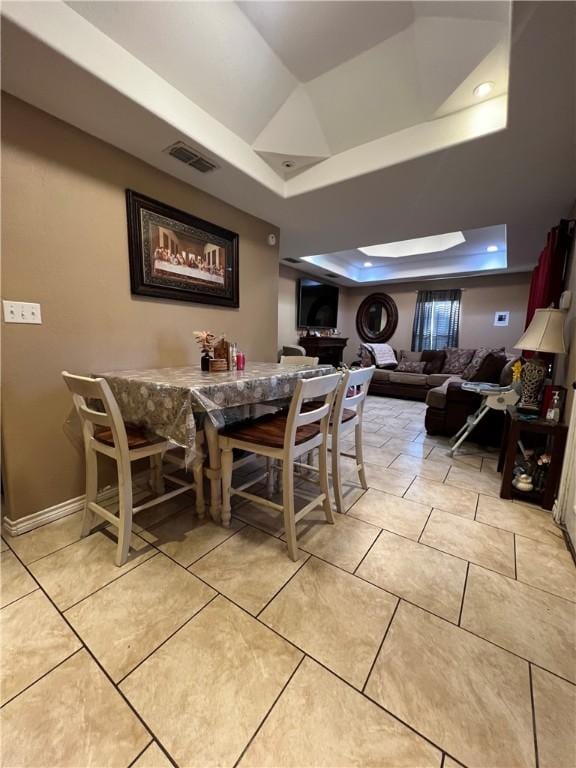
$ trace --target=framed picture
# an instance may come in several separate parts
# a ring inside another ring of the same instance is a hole
[[[168,299],[224,306],[234,308],[239,307],[238,244],[238,234],[130,190],[126,191],[131,288],[132,294]]]
[[[496,312],[494,317],[494,321],[493,326],[509,326],[509,321],[510,311],[502,311],[500,312]]]

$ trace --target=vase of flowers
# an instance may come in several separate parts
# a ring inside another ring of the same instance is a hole
[[[201,353],[201,369],[204,371],[209,371],[210,361],[214,356],[214,349],[216,342],[216,336],[208,331],[200,331],[194,332],[195,342],[199,345]]]

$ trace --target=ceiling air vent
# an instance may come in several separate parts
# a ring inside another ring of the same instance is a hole
[[[283,262],[295,264],[300,263],[298,259],[296,259],[289,257],[285,257],[287,258],[282,259]]]
[[[178,142],[163,150],[173,157],[190,166],[202,173],[206,173],[214,170],[218,168],[216,164],[201,154],[196,150],[181,142]]]

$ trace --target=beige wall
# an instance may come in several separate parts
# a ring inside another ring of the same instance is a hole
[[[4,298],[41,303],[43,325],[3,325],[3,480],[8,502],[8,517],[16,519],[83,493],[82,460],[61,431],[71,403],[60,376],[61,369],[83,373],[122,368],[189,364],[199,362],[192,331],[208,328],[238,342],[250,360],[275,360],[277,344],[278,253],[267,245],[267,235],[278,229],[175,179],[122,152],[7,95],[2,100],[3,136],[2,241]],[[240,233],[240,308],[236,310],[130,296],[124,188],[133,189]]]
[[[349,296],[349,308],[342,330],[344,335],[348,336],[347,360],[355,360],[360,342],[355,326],[356,311],[362,300],[371,293],[380,291],[388,293],[397,303],[399,317],[398,328],[389,343],[397,350],[410,350],[417,291],[421,289],[427,290],[461,288],[462,294],[459,345],[465,348],[476,348],[480,346],[501,347],[511,350],[523,332],[530,280],[529,274],[495,276],[419,283],[393,284],[383,286],[351,290]],[[510,311],[510,318],[508,327],[495,327],[493,323],[496,311]]]
[[[440,289],[463,288],[459,346],[471,348],[482,346],[504,347],[510,351],[523,332],[530,280],[530,273],[514,275],[504,275],[444,281],[398,284],[391,284],[360,289],[340,287],[338,326],[344,336],[349,339],[343,360],[348,363],[357,360],[360,342],[355,323],[357,310],[362,300],[371,293],[386,292],[395,300],[398,308],[399,320],[397,329],[390,343],[398,350],[411,348],[411,339],[417,291],[421,289]],[[280,344],[295,343],[297,338],[296,327],[296,282],[301,273],[282,266],[280,270],[280,286],[278,319]],[[508,327],[497,327],[493,326],[494,314],[498,311],[510,311],[510,321]]]

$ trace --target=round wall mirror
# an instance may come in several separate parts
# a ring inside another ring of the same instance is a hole
[[[398,312],[396,304],[389,295],[381,293],[372,294],[362,301],[356,316],[356,325],[359,336],[364,342],[382,343],[387,342],[395,332],[398,322]]]

